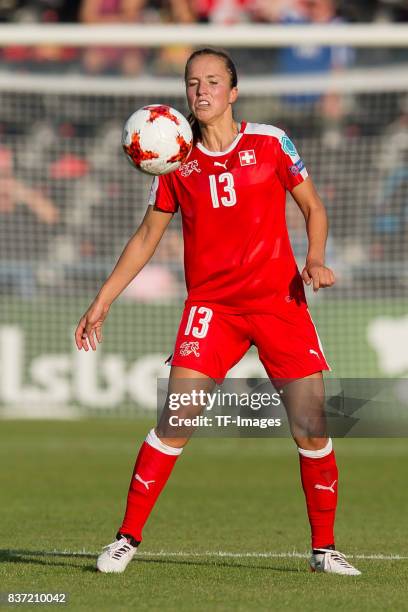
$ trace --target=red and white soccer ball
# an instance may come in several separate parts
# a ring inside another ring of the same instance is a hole
[[[193,144],[193,137],[190,125],[187,120],[180,112],[169,106],[158,104],[153,104],[140,108],[128,118],[124,126],[122,137],[122,146],[130,162],[138,169],[145,173],[155,175],[161,175],[169,173],[177,169],[187,158],[191,151]]]

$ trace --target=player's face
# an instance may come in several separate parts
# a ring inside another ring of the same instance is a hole
[[[212,55],[204,55],[197,57],[191,61],[188,70],[186,85],[186,92],[188,103],[190,110],[200,123],[207,124],[211,124],[228,112],[231,112],[231,106],[235,101],[237,97],[237,87],[231,88],[231,76],[222,58]]]

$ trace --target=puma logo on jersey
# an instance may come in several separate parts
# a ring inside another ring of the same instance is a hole
[[[309,349],[309,353],[315,355],[319,358],[321,357],[319,355],[318,352],[313,349]]]
[[[198,164],[198,160],[192,160],[182,165],[178,168],[182,176],[185,177],[189,176],[192,172],[196,171],[197,173],[201,173],[201,169],[200,169]]]
[[[227,166],[228,160],[226,160],[225,163],[214,161],[214,166],[218,166],[222,167],[226,170],[227,170]]]
[[[136,480],[144,485],[147,490],[149,490],[149,485],[155,482],[155,480],[144,481],[140,476],[139,474],[136,474],[135,477]]]
[[[201,356],[200,355],[199,350],[199,342],[195,341],[184,341],[180,346],[180,355],[183,356],[187,356],[192,353],[197,357]]]
[[[333,493],[335,493],[334,488],[335,483],[336,485],[337,480],[334,480],[330,486],[323,485],[319,484],[315,484],[314,487],[315,489],[326,490],[330,491]]]

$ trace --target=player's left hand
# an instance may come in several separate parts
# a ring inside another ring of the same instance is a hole
[[[320,288],[331,287],[335,282],[335,276],[333,272],[330,268],[315,262],[306,262],[305,266],[302,272],[302,278],[306,285],[312,285],[315,292],[317,292]]]

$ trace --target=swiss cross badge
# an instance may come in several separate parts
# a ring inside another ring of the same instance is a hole
[[[239,151],[239,155],[240,161],[241,166],[250,165],[256,164],[256,158],[254,150],[246,150],[244,151]]]

